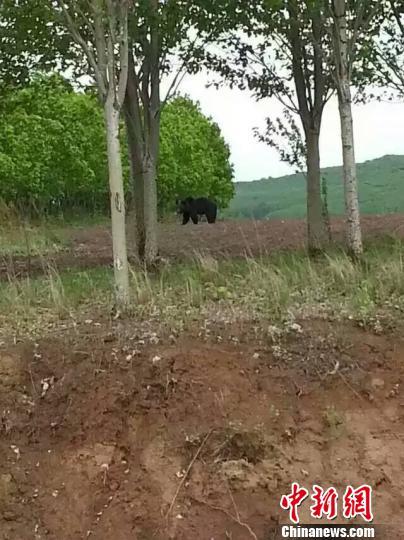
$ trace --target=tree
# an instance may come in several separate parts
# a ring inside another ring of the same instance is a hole
[[[352,110],[351,106],[352,102],[350,83],[351,82],[348,37],[346,7],[346,0],[332,0],[334,23],[334,45],[335,67],[341,131],[343,162],[343,174],[347,228],[347,237],[348,247],[355,256],[359,256],[363,251],[362,243],[359,206],[354,142]]]
[[[212,5],[204,0],[167,0],[163,3],[156,0],[139,0],[137,11],[131,15],[129,27],[129,69],[127,90],[124,107],[131,168],[131,191],[129,221],[131,235],[139,260],[152,264],[158,253],[157,236],[157,185],[160,138],[161,113],[166,103],[175,93],[187,68],[195,71],[200,68],[198,49],[203,43],[212,38],[211,27],[214,27],[211,16],[217,9],[227,11],[232,0],[218,0]],[[161,80],[171,74],[171,82],[166,96],[161,96]]]
[[[24,214],[40,212],[39,214],[67,212],[72,210],[95,211],[105,211],[108,200],[106,148],[102,112],[96,97],[74,92],[67,81],[56,75],[45,76],[36,74],[28,85],[18,90],[5,92],[0,103],[0,111],[2,119],[0,126],[0,157],[0,193],[3,200],[14,205]]]
[[[369,55],[372,77],[371,82],[389,90],[388,98],[395,96],[402,98],[404,97],[404,3],[400,0],[388,0],[383,2],[385,9],[384,16],[380,25],[381,31]]]
[[[288,108],[283,110],[283,118],[278,117],[274,122],[269,118],[266,119],[266,128],[265,132],[261,132],[258,128],[254,128],[254,133],[258,140],[274,148],[278,153],[282,161],[290,165],[295,168],[296,172],[304,174],[306,167],[306,148],[300,128],[295,121],[295,117]],[[321,182],[322,208],[322,213],[327,229],[328,241],[332,240],[330,219],[328,205],[327,183],[325,177],[322,177]]]
[[[195,72],[200,68],[202,58],[199,46],[205,42],[214,39],[222,30],[222,21],[232,17],[233,10],[241,0],[193,0],[136,0],[128,14],[128,81],[124,107],[131,167],[131,189],[132,195],[129,206],[129,228],[139,260],[153,261],[157,254],[157,207],[156,182],[160,135],[160,124],[161,112],[166,102],[175,92],[186,69]],[[93,30],[94,15],[90,9],[94,1],[72,0],[66,4],[76,8],[75,13],[82,39],[79,47],[71,31],[54,12],[54,0],[4,0],[8,7],[0,8],[1,28],[6,34],[7,40],[0,40],[0,58],[4,51],[7,62],[0,66],[0,78],[10,79],[15,83],[27,78],[33,65],[47,69],[50,64],[73,70],[76,79],[85,71],[88,54],[82,46],[87,40],[94,45]],[[160,83],[165,76],[172,77],[168,94],[161,99]],[[96,71],[90,62],[90,74],[94,79]],[[25,77],[18,77],[21,65]],[[29,17],[30,12],[38,13],[38,17]],[[25,39],[28,33],[31,40]],[[20,16],[24,24],[20,25]]]
[[[347,229],[347,238],[348,248],[355,257],[360,256],[363,251],[359,207],[353,127],[351,85],[353,68],[358,52],[358,42],[367,40],[366,32],[372,19],[376,14],[380,2],[373,3],[368,0],[357,0],[353,3],[346,0],[332,0],[333,36],[333,48],[335,68],[334,75],[338,98],[340,119],[343,161],[343,174]]]
[[[41,69],[45,72],[57,68],[64,70],[73,59],[77,59],[75,49],[71,47],[72,41],[70,36],[64,27],[55,23],[55,16],[54,7],[49,0],[1,0],[0,5],[0,90],[8,86],[15,88],[25,84],[36,70]]]
[[[73,212],[94,212],[106,214],[109,206],[106,141],[102,107],[94,94],[75,91],[67,80],[56,74],[47,75],[37,74],[25,87],[4,93],[0,106],[2,121],[0,125],[0,193],[3,201],[18,208],[23,215],[66,214]],[[233,194],[232,171],[229,149],[223,138],[217,125],[209,118],[203,115],[198,105],[185,97],[178,97],[169,101],[162,114],[161,137],[158,178],[158,198],[160,215],[173,210],[175,197],[191,195],[199,196],[206,195],[216,200],[222,209],[226,206]],[[128,189],[129,165],[126,153],[123,154],[123,165],[125,196]],[[122,145],[126,146],[124,124],[121,135]]]
[[[271,7],[265,0],[261,0],[250,5],[248,10],[240,12],[237,29],[221,40],[224,53],[207,51],[207,66],[214,69],[224,76],[231,86],[237,85],[241,89],[248,88],[257,99],[275,97],[286,109],[300,118],[304,135],[305,155],[307,174],[307,218],[309,250],[313,252],[322,249],[328,240],[327,228],[323,216],[322,206],[319,141],[323,109],[333,91],[329,58],[331,52],[328,5],[326,1],[298,0],[286,0]],[[295,150],[300,146],[298,141]],[[268,125],[273,125],[270,119]]]
[[[204,116],[200,110],[199,106],[186,97],[178,97],[169,102],[163,110],[161,124],[161,140],[158,173],[158,200],[161,213],[172,208],[174,202],[177,197],[182,198],[188,196],[206,196],[215,200],[221,208],[225,208],[234,194],[233,175],[233,168],[229,161],[230,157],[230,151],[221,134],[218,126],[211,119]]]
[[[161,10],[165,10],[167,4],[159,4],[158,0],[147,0],[141,3],[142,8],[131,21],[128,82],[124,106],[131,168],[131,192],[129,222],[131,237],[139,259],[152,265],[158,254],[157,231],[157,166],[159,150],[161,104],[160,100],[161,56],[162,46],[159,25]]]
[[[89,0],[86,5],[89,9],[87,14],[73,1],[57,0],[62,19],[74,42],[80,47],[88,62],[90,72],[96,81],[99,97],[103,106],[106,131],[110,194],[114,271],[117,303],[121,308],[128,304],[130,296],[125,224],[125,209],[123,177],[119,133],[120,112],[125,98],[128,73],[128,0]]]

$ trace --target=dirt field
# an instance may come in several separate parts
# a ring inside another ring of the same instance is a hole
[[[267,328],[272,321],[216,323],[220,318],[196,322],[181,336],[159,323],[157,333],[152,321],[140,322],[135,319],[111,320],[96,314],[90,319],[58,323],[37,342],[4,335],[0,344],[0,540],[266,540],[273,540],[276,525],[288,522],[288,513],[280,509],[280,496],[289,493],[293,481],[309,489],[314,485],[337,488],[341,497],[347,486],[372,485],[375,524],[388,524],[393,530],[382,538],[404,540],[404,393],[404,341],[398,320],[394,334],[376,335],[349,323],[313,320],[297,321],[293,328],[282,327],[280,336]],[[165,226],[159,231],[163,257],[172,258],[192,255],[194,249],[211,251],[216,257],[266,254],[274,249],[303,247],[306,238],[303,222],[262,222],[222,222],[213,227],[206,224],[197,227]],[[69,267],[86,268],[111,262],[111,248],[108,230],[94,227],[87,230],[70,230],[71,246],[52,258],[59,270]],[[363,218],[366,237],[389,234],[404,237],[404,218],[400,216]],[[18,275],[42,270],[42,261],[13,258],[3,262],[1,273]],[[302,523],[313,523],[307,502],[299,510]],[[341,238],[342,222],[332,223],[336,238]]]
[[[197,251],[208,251],[217,257],[226,256],[264,255],[275,250],[304,247],[306,240],[306,223],[300,220],[269,220],[265,221],[227,221],[219,222],[213,226],[203,222],[197,226],[189,225],[184,227],[179,224],[165,224],[160,226],[159,235],[160,255],[165,258],[176,259],[192,256]],[[47,258],[47,262],[59,270],[70,268],[87,268],[111,264],[111,241],[110,232],[107,227],[92,227],[85,229],[72,229],[67,232],[70,247]],[[389,215],[387,216],[363,216],[362,223],[365,239],[389,234],[404,239],[404,215]],[[40,273],[43,267],[43,259],[34,256],[28,261],[26,257],[16,256],[0,259],[0,277]],[[340,218],[332,221],[333,238],[337,241],[343,240],[344,223]]]
[[[274,525],[287,522],[288,515],[278,507],[281,495],[289,492],[292,480],[310,489],[314,483],[344,491],[347,485],[371,484],[374,490],[373,507],[375,522],[392,524],[395,530],[387,538],[404,539],[404,397],[402,392],[404,373],[404,339],[397,337],[375,336],[353,327],[321,322],[305,323],[275,343],[240,328],[197,328],[185,337],[158,336],[132,322],[96,323],[88,321],[70,332],[34,343],[3,344],[0,349],[0,540],[76,540],[90,538],[101,540],[250,540],[271,540]],[[305,504],[300,509],[301,522],[312,522]]]

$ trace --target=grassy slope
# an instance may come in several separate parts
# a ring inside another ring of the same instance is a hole
[[[192,327],[196,321],[205,322],[212,315],[229,321],[263,321],[263,327],[270,321],[289,320],[303,316],[323,314],[333,318],[350,318],[371,326],[380,320],[390,323],[401,319],[404,312],[403,245],[400,241],[383,242],[366,245],[363,264],[357,265],[339,249],[331,249],[326,257],[313,260],[303,252],[275,253],[266,258],[224,259],[218,260],[200,255],[192,262],[163,266],[158,274],[147,274],[136,268],[130,276],[133,297],[132,314],[137,321],[159,321],[176,332]],[[16,333],[20,336],[28,333],[41,334],[60,318],[65,322],[92,318],[99,312],[107,313],[111,307],[113,295],[113,271],[105,266],[86,271],[69,270],[59,274],[51,266],[45,276],[22,280],[11,277],[6,281],[0,281],[0,341]]]
[[[277,178],[270,178],[250,182],[236,183],[236,195],[225,215],[229,217],[262,218],[299,218],[304,217],[306,212],[305,181],[303,175],[296,174]],[[404,156],[386,156],[357,165],[358,171],[361,212],[368,214],[379,214],[399,212],[404,212]],[[323,175],[327,181],[330,214],[335,215],[343,215],[343,190],[340,166],[323,169]]]

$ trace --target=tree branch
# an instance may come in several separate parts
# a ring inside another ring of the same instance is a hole
[[[68,28],[72,36],[74,41],[82,48],[94,73],[95,78],[98,86],[99,92],[103,98],[105,98],[106,92],[106,88],[104,80],[103,75],[100,70],[94,55],[94,53],[91,48],[83,37],[78,29],[63,0],[57,0],[57,2],[62,11]]]
[[[95,45],[97,53],[98,65],[104,81],[105,81],[105,92],[106,94],[107,80],[107,66],[106,49],[105,30],[102,18],[102,9],[100,5],[99,0],[88,0],[89,3],[93,12],[94,22],[94,33]]]
[[[171,83],[166,93],[166,95],[162,101],[160,106],[161,110],[163,109],[166,104],[176,92],[179,86],[184,78],[186,74],[186,69],[188,58],[184,58]],[[196,42],[198,38],[198,34],[192,42],[189,52],[193,49]]]
[[[133,52],[131,47],[129,47],[128,62],[128,77],[125,101],[125,110],[130,119],[133,133],[136,143],[139,155],[139,162],[140,160],[140,155],[143,150],[145,141],[144,140],[144,129],[139,102],[140,98],[140,89],[138,75],[137,75],[133,57]]]
[[[323,61],[324,63],[322,43],[322,27],[320,15],[317,8],[312,17],[312,32],[313,38],[314,56],[313,60],[314,64],[314,110],[316,117],[321,116],[322,111],[326,100],[326,85]]]
[[[185,64],[185,60],[182,65],[178,70],[174,78],[167,91],[166,95],[162,101],[160,108],[161,111],[170,99],[175,95],[177,91],[187,72],[185,68],[186,62]]]
[[[114,45],[112,41],[112,38],[109,34],[107,37],[107,62],[108,84],[108,89],[109,95],[111,92],[115,100],[116,98],[116,68],[114,54]]]
[[[395,18],[401,33],[404,39],[404,23],[401,19],[400,14],[396,6],[395,1],[396,0],[390,0],[390,4]]]
[[[126,90],[128,81],[129,59],[129,48],[128,25],[128,6],[126,2],[122,8],[123,12],[120,13],[120,70],[118,86],[118,92],[117,99],[120,108],[122,106],[125,98]]]
[[[309,126],[310,118],[309,110],[307,102],[307,96],[305,79],[302,67],[302,60],[300,44],[299,29],[296,21],[298,16],[296,2],[289,1],[288,7],[289,15],[291,20],[290,25],[290,39],[292,46],[292,56],[293,54],[292,68],[295,82],[297,97],[299,105],[299,111],[306,131]]]
[[[296,104],[291,97],[289,93],[286,89],[285,83],[286,79],[278,74],[275,69],[270,66],[265,62],[264,58],[260,57],[254,50],[249,51],[252,62],[256,62],[262,66],[268,73],[273,81],[277,81],[277,85],[283,86],[283,91],[279,92],[275,89],[273,92],[273,94],[284,107],[292,111],[292,112],[299,113],[299,110]],[[284,100],[286,96],[288,102]]]
[[[309,108],[310,112],[314,110],[314,105],[312,97],[311,88],[310,74],[307,56],[306,49],[304,45],[302,44],[301,50],[304,68],[303,70],[305,81],[306,91],[306,95]]]

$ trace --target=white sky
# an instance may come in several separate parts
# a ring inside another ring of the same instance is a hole
[[[179,89],[179,93],[189,95],[194,101],[199,101],[203,112],[213,118],[218,124],[231,150],[231,158],[235,168],[235,181],[248,181],[269,176],[279,176],[294,172],[289,166],[281,162],[276,151],[255,139],[252,130],[255,126],[263,126],[266,116],[275,117],[281,114],[283,108],[274,100],[265,100],[257,103],[248,93],[224,88],[217,90],[213,88],[206,88],[208,77],[202,73],[194,76],[186,76]],[[356,157],[357,161],[361,162],[388,154],[404,154],[404,103],[373,102],[368,104],[354,106],[354,122]],[[321,165],[325,167],[341,164],[341,153],[340,130],[337,104],[335,98],[327,106],[324,112],[321,142]]]

